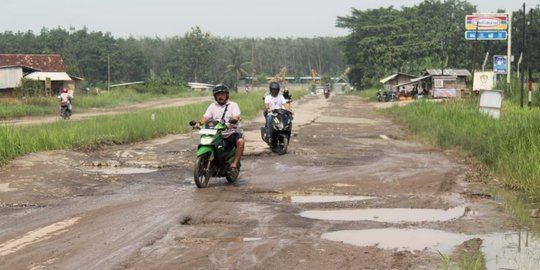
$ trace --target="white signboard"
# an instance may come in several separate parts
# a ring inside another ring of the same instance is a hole
[[[500,90],[480,90],[479,111],[486,113],[496,119],[500,118],[501,105],[502,105],[503,92]]]
[[[491,90],[494,88],[495,82],[495,73],[492,71],[483,72],[479,71],[475,71],[474,76],[473,87],[473,91],[487,90]]]

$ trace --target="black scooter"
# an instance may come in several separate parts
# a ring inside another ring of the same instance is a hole
[[[261,134],[262,140],[266,142],[273,151],[280,155],[286,154],[290,139],[292,127],[292,113],[284,109],[276,109],[271,112],[274,116],[271,126],[272,129],[270,137],[268,138],[265,131],[265,127],[261,127]]]

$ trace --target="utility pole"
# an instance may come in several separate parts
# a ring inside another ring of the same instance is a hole
[[[472,73],[473,77],[473,82],[475,77],[476,61],[477,48],[478,38],[478,21],[476,21],[475,38],[474,42],[473,55]],[[474,92],[474,89],[473,90]]]
[[[522,51],[524,59],[527,57],[525,52],[526,48],[525,42],[526,38],[526,18],[525,3],[523,3],[523,13],[522,11],[523,17],[523,22],[522,27],[523,25],[522,35],[523,33],[522,40]],[[524,80],[523,65],[521,65],[521,71],[520,73],[522,74],[520,78],[521,87],[520,96],[520,107],[523,108],[524,104]]]
[[[107,58],[107,64],[108,74],[108,78],[107,89],[110,94],[110,56],[108,53]]]
[[[511,62],[512,57],[511,50],[511,44],[512,34],[511,36],[512,30],[512,13],[508,13],[508,22],[507,20],[508,25],[507,29],[508,33],[507,42],[507,84],[511,87]]]
[[[532,106],[532,76],[531,65],[532,59],[528,59],[527,61],[528,75],[528,107],[531,108]],[[529,11],[529,19],[528,26],[529,24],[529,29],[532,29],[533,15],[533,10],[532,7]],[[532,49],[532,41],[531,43],[532,37],[532,33],[529,33],[529,44]]]

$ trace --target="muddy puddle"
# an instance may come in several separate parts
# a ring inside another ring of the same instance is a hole
[[[357,201],[374,199],[377,197],[365,196],[358,196],[336,195],[309,195],[307,196],[291,196],[290,199],[292,203],[321,203],[338,202],[353,201]]]
[[[370,221],[396,223],[407,222],[438,222],[456,219],[464,215],[466,206],[459,206],[448,209],[423,209],[401,208],[388,208],[366,209],[348,209],[326,210],[314,210],[304,211],[300,213],[300,216],[312,219],[328,220],[351,221]]]
[[[118,175],[135,174],[139,174],[156,172],[158,170],[156,169],[147,168],[125,167],[113,167],[111,168],[103,168],[85,169],[85,171],[89,172],[93,172],[112,175]]]
[[[348,244],[359,246],[375,246],[382,249],[395,250],[407,250],[412,252],[416,251],[429,250],[448,255],[459,245],[468,240],[477,238],[482,240],[481,250],[484,256],[486,263],[486,269],[540,269],[540,240],[526,232],[516,232],[498,233],[483,235],[469,235],[429,229],[410,229],[384,228],[382,229],[356,230],[348,230],[331,232],[323,234],[321,238],[328,240],[342,242]]]

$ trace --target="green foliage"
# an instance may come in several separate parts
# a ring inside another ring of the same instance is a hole
[[[48,95],[51,95],[51,93],[47,93],[45,89],[45,85],[43,81],[32,80],[23,78],[20,85],[14,89],[15,94],[17,98],[41,97],[44,97]]]
[[[352,15],[344,17],[338,17],[337,26],[350,29],[351,33],[343,42],[346,62],[351,66],[350,80],[354,85],[360,87],[372,85],[381,78],[397,71],[412,74],[418,74],[426,68],[463,68],[472,70],[476,52],[476,67],[480,67],[480,58],[488,52],[492,55],[497,54],[506,54],[507,42],[497,42],[479,41],[475,47],[473,41],[464,40],[464,16],[476,13],[476,8],[467,1],[457,0],[442,1],[438,0],[425,0],[411,7],[402,7],[398,10],[393,7],[363,10],[353,9]],[[512,45],[512,55],[519,55],[522,47],[522,29],[523,15],[514,12],[512,22]],[[536,38],[540,32],[540,21],[533,17],[532,22],[528,27],[529,38],[527,48],[535,48],[540,46],[540,39]],[[540,61],[531,60],[539,58],[540,50],[529,50],[526,62],[530,63],[533,70],[537,72],[540,68]],[[539,14],[540,6],[533,10],[533,14]],[[529,14],[527,20],[532,21]]]
[[[113,38],[110,33],[92,32],[85,28],[79,30],[49,29],[44,28],[39,34],[6,31],[0,34],[0,52],[5,53],[36,54],[49,53],[60,54],[63,58],[69,74],[85,78],[83,85],[103,87],[107,83],[110,67],[110,79],[112,84],[137,81],[150,81],[168,85],[179,84],[179,82],[200,82],[216,84],[224,81],[233,86],[242,76],[251,75],[255,69],[257,74],[275,74],[285,66],[294,76],[305,76],[313,68],[322,73],[338,75],[345,69],[342,50],[340,44],[343,38],[315,38],[281,39],[269,38],[261,39],[245,38],[233,39],[216,37],[196,26],[182,36],[176,36],[163,39],[157,38]]]
[[[242,76],[251,76],[252,71],[253,71],[251,67],[252,63],[243,59],[245,59],[242,53],[241,48],[237,45],[233,45],[233,47],[229,50],[230,54],[230,58],[229,63],[226,67],[224,74],[225,76],[231,74],[234,76],[234,84],[233,85],[237,87],[239,81]]]

